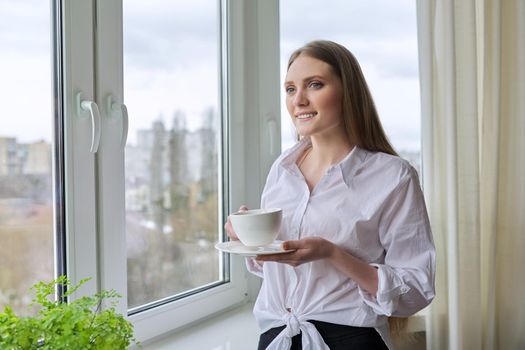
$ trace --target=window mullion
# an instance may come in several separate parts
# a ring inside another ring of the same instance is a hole
[[[63,24],[62,28],[63,40],[62,46],[64,101],[64,128],[65,176],[67,268],[67,273],[72,282],[76,283],[84,278],[92,278],[71,297],[75,298],[97,292],[96,230],[95,159],[95,154],[90,151],[92,140],[92,123],[90,113],[77,108],[77,95],[81,100],[94,101],[93,58],[93,15],[91,2],[84,2],[62,1],[61,6]]]
[[[96,46],[96,100],[100,107],[102,122],[101,146],[97,156],[97,180],[99,233],[98,242],[98,255],[100,267],[99,276],[102,289],[114,289],[122,295],[117,310],[123,314],[127,313],[127,293],[125,212],[124,149],[127,130],[127,112],[123,95],[123,36],[122,3],[118,1],[103,1],[96,1],[96,14],[97,30],[95,34]]]

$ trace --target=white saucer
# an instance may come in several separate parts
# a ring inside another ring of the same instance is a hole
[[[294,250],[282,250],[281,242],[275,241],[275,242],[265,246],[255,247],[249,247],[244,245],[239,241],[229,241],[227,242],[221,242],[216,244],[215,248],[221,251],[228,253],[236,254],[244,256],[252,256],[274,254],[280,254],[290,252]]]

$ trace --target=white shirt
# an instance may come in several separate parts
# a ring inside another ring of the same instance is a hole
[[[303,140],[277,158],[270,171],[261,199],[261,208],[279,207],[283,209],[283,220],[278,240],[295,240],[310,236],[320,236],[338,245],[356,257],[378,268],[378,290],[375,298],[324,259],[293,267],[284,263],[266,262],[261,265],[251,257],[247,259],[248,269],[264,279],[253,312],[263,333],[271,328],[286,325],[285,329],[274,340],[267,349],[290,349],[291,337],[302,332],[303,349],[329,349],[318,332],[308,320],[316,320],[351,326],[375,327],[389,348],[393,349],[390,338],[387,316],[410,316],[429,304],[434,296],[435,251],[424,200],[416,171],[403,159],[383,153],[370,152],[356,147],[338,164],[330,167],[311,192],[296,163],[297,159],[310,144],[309,138]]]

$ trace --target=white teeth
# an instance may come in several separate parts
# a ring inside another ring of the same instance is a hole
[[[301,114],[296,116],[297,119],[306,119],[314,117],[317,113],[309,113],[307,114]]]

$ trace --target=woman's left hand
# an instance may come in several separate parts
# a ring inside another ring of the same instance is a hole
[[[284,250],[295,250],[288,253],[276,254],[262,255],[256,256],[256,260],[261,261],[271,261],[283,263],[293,266],[298,266],[304,263],[322,259],[329,258],[333,252],[335,245],[328,240],[318,237],[308,237],[298,240],[283,241],[282,246]]]

